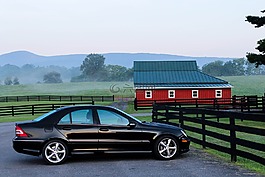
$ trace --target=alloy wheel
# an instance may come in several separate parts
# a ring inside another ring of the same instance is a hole
[[[159,158],[166,159],[170,159],[172,158],[177,154],[178,150],[178,146],[175,140],[169,137],[164,137],[166,138],[162,138],[158,143],[157,145],[157,149],[158,155],[161,157]]]
[[[57,141],[50,141],[52,142],[48,142],[44,148],[43,157],[46,162],[50,164],[59,164],[63,162],[66,159],[68,152],[67,148],[63,142]]]

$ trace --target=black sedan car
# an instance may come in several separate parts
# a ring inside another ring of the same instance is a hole
[[[17,123],[15,127],[15,136],[13,140],[13,147],[17,152],[37,156],[41,155],[46,163],[51,164],[60,164],[64,162],[68,156],[77,153],[93,152],[116,151],[152,151],[155,157],[159,159],[174,159],[178,154],[189,151],[190,141],[182,128],[166,124],[152,122],[150,123],[142,122],[124,112],[113,107],[103,106],[70,106],[61,108],[52,111],[37,118],[30,122],[21,123]]]

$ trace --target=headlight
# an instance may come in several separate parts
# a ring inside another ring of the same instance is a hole
[[[184,130],[181,130],[181,132],[186,138],[187,136],[187,135]]]

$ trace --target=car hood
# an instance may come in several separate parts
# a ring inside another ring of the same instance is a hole
[[[180,130],[183,129],[177,126],[164,123],[152,122],[145,122],[142,124],[149,126],[160,128],[172,129],[176,130],[176,129]]]

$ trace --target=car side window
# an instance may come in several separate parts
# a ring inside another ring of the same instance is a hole
[[[68,114],[64,116],[58,123],[59,124],[70,124],[71,123],[70,114]]]
[[[88,109],[86,110],[80,110],[74,111],[64,116],[59,122],[59,124],[72,124],[70,123],[75,124],[93,124],[94,121],[93,120],[92,110]]]
[[[114,112],[106,110],[97,110],[99,118],[100,124],[115,125],[125,125],[125,126],[129,124],[129,120],[126,118]]]

